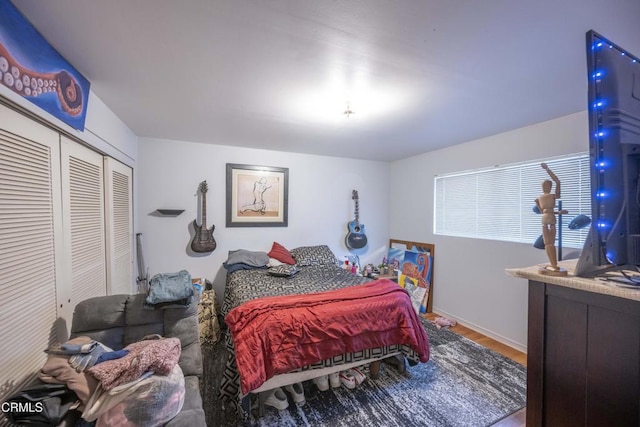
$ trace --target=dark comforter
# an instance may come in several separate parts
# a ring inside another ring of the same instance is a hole
[[[429,359],[428,339],[407,293],[394,282],[384,279],[364,284],[320,293],[262,298],[245,303],[229,312],[225,319],[233,337],[237,367],[240,374],[242,392],[247,393],[259,387],[271,377],[336,355],[395,344],[405,344],[414,349],[423,363]]]

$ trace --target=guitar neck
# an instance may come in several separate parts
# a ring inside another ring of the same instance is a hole
[[[205,229],[207,228],[206,223],[206,194],[204,191],[202,194],[202,210],[201,208],[202,216],[202,228]]]
[[[355,219],[356,223],[359,223],[359,203],[357,198],[355,201]]]

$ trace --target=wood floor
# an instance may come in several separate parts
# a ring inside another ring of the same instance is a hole
[[[521,352],[486,336],[462,325],[457,324],[456,326],[450,328],[450,330],[457,333],[505,356],[526,367],[526,353]],[[492,425],[492,427],[526,427],[526,408],[524,408]],[[426,318],[432,320],[439,316],[437,313],[427,313]]]

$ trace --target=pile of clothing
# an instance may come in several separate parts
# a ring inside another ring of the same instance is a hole
[[[182,270],[174,273],[160,273],[153,276],[150,281],[150,284],[146,299],[146,308],[155,309],[163,309],[177,307],[186,307],[192,303],[194,296],[194,288],[192,282],[190,273],[186,270]]]
[[[183,374],[178,364],[181,351],[181,344],[179,338],[163,338],[158,335],[153,335],[131,344],[120,350],[114,351],[101,343],[84,336],[77,337],[64,343],[51,346],[46,351],[49,357],[39,373],[39,379],[45,383],[64,384],[78,396],[82,420],[100,426],[154,425],[164,424],[176,415],[183,407],[185,390]]]

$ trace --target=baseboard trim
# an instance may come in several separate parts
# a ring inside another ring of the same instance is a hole
[[[453,320],[462,325],[484,335],[510,347],[527,354],[527,347],[501,335],[497,334],[474,323],[461,318],[438,308],[434,306],[433,312]]]

